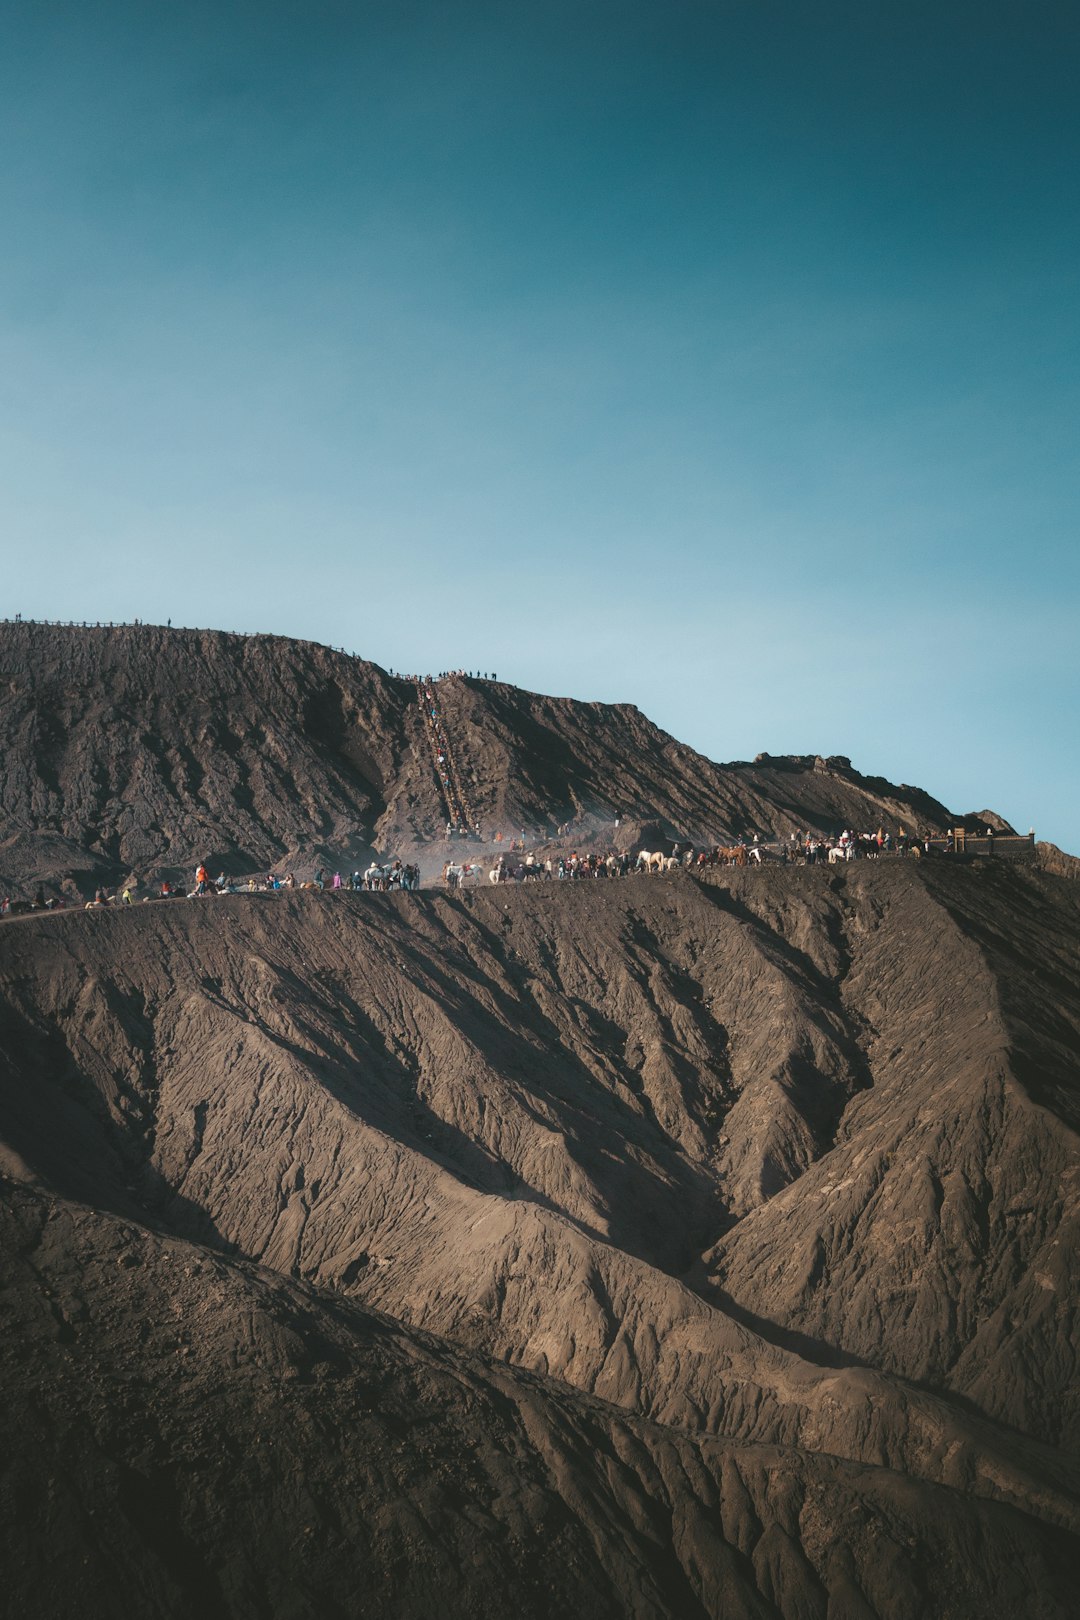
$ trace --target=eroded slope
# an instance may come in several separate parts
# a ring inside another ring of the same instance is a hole
[[[834,881],[846,920],[843,997],[865,1023],[867,1059],[873,1082],[846,1112],[834,1151],[724,1237],[712,1255],[712,1275],[722,1291],[756,1314],[918,1380],[957,1390],[996,1418],[1050,1438],[1078,1435],[1076,1368],[1080,1336],[1074,1288],[1078,1203],[1076,1117],[1080,1055],[1079,894],[1073,884],[999,867],[956,871],[930,866],[913,882],[907,874],[864,871]],[[761,909],[768,891],[747,887],[747,896]]]
[[[589,1614],[646,1618],[884,1616],[897,1620],[1017,1613],[1053,1620],[1070,1613],[1072,1539],[1014,1510],[874,1469],[774,1447],[743,1447],[650,1424],[551,1383],[508,1370],[251,1265],[30,1190],[7,1187],[0,1213],[3,1320],[0,1353],[5,1385],[0,1472],[5,1582],[12,1609],[23,1615],[299,1616],[306,1620],[367,1611],[404,1617]]]
[[[416,849],[434,870],[447,816],[415,687],[362,659],[287,638],[129,626],[89,628],[0,624],[0,885],[32,894],[38,882],[77,881],[81,888],[190,872],[200,860],[233,873],[328,861],[347,870],[365,862],[373,847],[402,854]],[[861,776],[843,761],[802,758],[722,766],[685,747],[631,707],[544,697],[501,683],[454,677],[438,685],[437,696],[465,794],[486,838],[525,827],[547,833],[569,821],[577,838],[602,828],[605,842],[618,814],[624,838],[647,826],[659,837],[704,841],[839,826],[944,829],[954,819],[944,806],[919,790]]]
[[[1076,919],[1052,878],[992,878],[898,868],[734,874],[712,887],[661,878],[449,897],[260,896],[14,923],[0,937],[4,1071],[1,1120],[11,1171],[58,1193],[235,1253],[686,1430],[828,1452],[1003,1499],[1062,1524],[1073,1519],[1071,1471],[1052,1445],[1073,1425],[1070,1296],[1040,1280],[1071,1263],[1075,1143],[1069,1126],[1016,1079],[993,964],[959,914],[966,895],[1008,931],[1009,908],[1055,903],[1063,957]],[[1000,1327],[1038,1289],[1038,1378]],[[1038,1016],[1031,1030],[1035,1063],[1048,1031]],[[1070,1087],[1065,1039],[1059,1085]]]

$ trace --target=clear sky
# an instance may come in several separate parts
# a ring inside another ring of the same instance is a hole
[[[396,669],[477,668],[540,690],[633,703],[715,759],[785,752],[842,752],[864,770],[923,785],[959,811],[992,806],[1024,828],[1080,851],[1080,547],[1077,542],[1080,294],[1080,11],[1073,2],[551,1],[531,6],[443,1],[6,5],[0,75],[0,511],[4,612],[33,617],[138,618],[294,634],[345,646]]]

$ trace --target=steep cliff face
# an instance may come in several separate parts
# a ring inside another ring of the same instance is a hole
[[[6,889],[69,878],[82,887],[189,871],[201,859],[234,872],[325,860],[354,866],[375,849],[405,854],[442,837],[447,813],[416,688],[363,660],[286,638],[134,627],[95,630],[8,623],[0,627],[0,878]],[[503,684],[455,677],[437,685],[437,703],[468,808],[485,835],[520,830],[547,835],[569,821],[578,840],[622,820],[624,840],[643,827],[696,842],[813,828],[903,826],[942,830],[954,819],[945,807],[919,790],[862,777],[844,761],[803,758],[719,766],[663,733],[634,708],[543,697]]]
[[[227,1613],[259,1612],[259,1567],[297,1592],[293,1613],[333,1613],[353,1571],[423,1615],[439,1587],[463,1582],[455,1615],[583,1601],[609,1614],[1067,1614],[1062,1572],[1077,1552],[1076,1317],[1080,888],[1034,870],[868,864],[834,870],[780,869],[437,895],[260,895],[15,921],[0,928],[0,1136],[12,1215],[8,1236],[23,1365],[37,1366],[11,1434],[32,1499],[72,1565],[90,1557],[83,1505],[94,1496],[127,1565],[180,1614],[199,1597],[177,1574],[187,1547],[192,1581]],[[272,1504],[250,1553],[233,1553],[257,1490]],[[78,1468],[61,1480],[60,1443],[76,1446]]]

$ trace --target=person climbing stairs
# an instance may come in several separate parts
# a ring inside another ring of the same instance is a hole
[[[463,834],[474,830],[476,825],[469,800],[463,788],[455,752],[448,736],[442,707],[436,689],[436,683],[427,678],[416,677],[417,702],[424,722],[433,764],[442,799],[446,807],[448,832]]]

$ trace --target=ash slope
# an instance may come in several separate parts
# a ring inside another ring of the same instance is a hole
[[[131,1421],[108,1455],[167,1495],[183,1475],[184,1535],[216,1572],[231,1545],[210,1486],[176,1453],[185,1404],[212,1385],[222,1426],[199,1455],[248,1456],[243,1436],[278,1421],[280,1363],[251,1396],[249,1363],[192,1284],[177,1284],[176,1356],[140,1355],[127,1316],[173,1284],[177,1258],[287,1314],[305,1378],[329,1329],[363,1362],[391,1317],[400,1354],[470,1370],[474,1397],[430,1396],[486,1457],[492,1404],[513,1430],[523,1478],[499,1497],[518,1525],[559,1522],[577,1548],[567,1564],[582,1600],[630,1613],[986,1614],[1018,1612],[1010,1562],[1024,1543],[1022,1613],[1063,1613],[1057,1570],[1077,1551],[1075,1316],[1080,890],[1032,870],[872,867],[725,874],[713,885],[659,878],[452,897],[282,895],[35,919],[0,930],[0,1134],[25,1229],[58,1231],[52,1258],[72,1275],[74,1234],[112,1254],[121,1228],[145,1256],[122,1285],[113,1260],[94,1269],[102,1304],[49,1280],[36,1236],[15,1242],[48,1293],[33,1329],[75,1358],[68,1425],[81,1446],[97,1431],[87,1392],[140,1380]],[[317,1421],[314,1394],[284,1450],[343,1487],[357,1459]],[[336,1556],[356,1560],[360,1524],[401,1525],[398,1486],[370,1478]],[[414,1467],[436,1496],[414,1547],[430,1540],[436,1585],[458,1536],[422,1456]],[[562,1421],[595,1426],[557,1464],[521,1411],[535,1398]],[[667,1559],[659,1596],[596,1595],[616,1567],[634,1570]],[[530,1551],[489,1577],[530,1610]],[[884,1512],[891,1527],[878,1560],[859,1558],[856,1524]],[[300,1553],[281,1554],[299,1591],[329,1594],[335,1574],[311,1575]],[[281,1485],[281,1507],[297,1545],[312,1505]],[[750,1531],[727,1533],[728,1490],[754,1501]],[[154,1580],[155,1516],[130,1556]],[[27,1456],[43,1443],[29,1424],[14,1437]],[[231,1586],[222,1612],[250,1612]],[[679,1542],[689,1522],[713,1539]],[[675,1485],[658,1456],[681,1459]]]
[[[538,1620],[582,1610],[606,1620],[790,1619],[809,1615],[922,1620],[928,1615],[1019,1614],[1054,1620],[1070,1614],[1072,1539],[1010,1508],[907,1482],[885,1471],[776,1447],[737,1445],[648,1423],[560,1386],[505,1368],[253,1267],[61,1201],[18,1191],[0,1207],[4,1324],[0,1355],[8,1397],[0,1418],[5,1584],[13,1612],[30,1617],[77,1613],[89,1620],[287,1616],[308,1620],[367,1613],[420,1619],[520,1615]]]
[[[360,659],[284,638],[134,627],[88,630],[29,624],[0,624],[0,883],[10,887],[73,875],[84,887],[189,869],[199,859],[245,872],[287,861],[362,862],[373,848],[403,852],[441,835],[446,815],[414,686]],[[958,819],[929,795],[859,775],[840,760],[817,769],[812,758],[761,761],[755,765],[716,765],[659,730],[634,708],[543,697],[503,684],[455,678],[439,684],[439,702],[472,812],[485,830],[544,829],[573,820],[579,834],[620,814],[628,834],[645,825],[697,842],[814,827],[905,825],[941,830]]]

